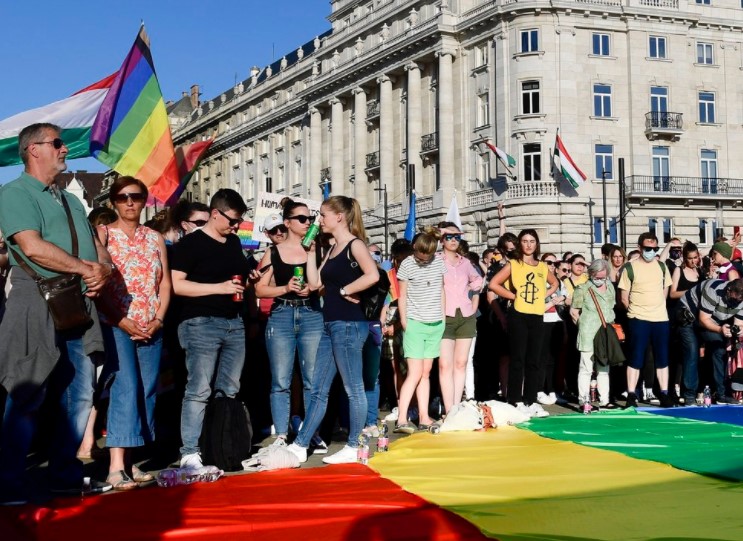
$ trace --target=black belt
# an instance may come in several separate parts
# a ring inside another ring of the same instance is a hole
[[[275,298],[275,302],[279,304],[286,305],[294,307],[303,306],[309,306],[311,303],[311,299],[286,299],[279,297]]]

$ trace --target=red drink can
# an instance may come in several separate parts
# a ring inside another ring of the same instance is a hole
[[[243,295],[241,292],[238,292],[234,293],[232,298],[234,302],[239,302],[243,301]],[[234,275],[231,279],[233,283],[242,283],[242,276],[240,275]]]

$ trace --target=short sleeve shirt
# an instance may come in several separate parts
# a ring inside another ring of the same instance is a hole
[[[593,351],[593,343],[596,333],[601,326],[601,319],[590,292],[592,290],[595,294],[603,315],[607,323],[613,323],[615,319],[614,306],[616,301],[614,288],[611,284],[607,284],[606,291],[602,293],[589,281],[575,288],[571,307],[581,311],[580,318],[578,324],[578,335],[576,344],[578,351]]]
[[[68,253],[72,254],[72,240],[67,215],[63,206],[54,196],[47,185],[24,172],[20,177],[0,188],[0,228],[14,251],[20,252],[18,245],[12,238],[14,234],[30,230],[37,231],[43,240],[55,245]],[[75,196],[61,189],[60,193],[69,205],[78,239],[78,257],[90,261],[99,261],[91,229],[83,205]],[[20,255],[33,270],[43,277],[50,278],[60,274],[35,264],[24,255]],[[11,251],[9,260],[13,266],[18,264]]]
[[[623,272],[618,285],[618,289],[629,290],[629,302],[628,317],[651,322],[658,322],[669,321],[666,304],[665,288],[670,287],[672,280],[667,267],[662,267],[657,261],[648,263],[641,261],[634,261],[628,264],[632,266],[634,278],[631,282],[628,272]]]
[[[407,282],[407,318],[417,321],[427,323],[442,321],[444,317],[441,304],[442,300],[441,296],[444,277],[447,271],[442,259],[435,257],[431,263],[423,265],[417,262],[413,256],[409,256],[402,263],[397,272],[397,280]]]
[[[730,306],[726,303],[725,296],[725,291],[729,282],[722,280],[709,280],[702,285],[701,292],[699,296],[699,311],[706,313],[719,325],[727,324],[732,317],[740,317],[743,310],[743,302]]]

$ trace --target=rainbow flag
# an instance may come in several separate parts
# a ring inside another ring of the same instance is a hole
[[[249,221],[245,221],[241,223],[241,224],[237,232],[237,234],[240,239],[241,245],[243,250],[255,250],[260,246],[260,242],[253,239],[254,222]]]
[[[208,140],[180,146],[176,148],[175,153],[178,173],[180,181],[179,185],[166,202],[167,206],[175,205],[187,186],[189,182],[209,148],[214,141],[214,138]]]
[[[92,128],[90,144],[91,154],[120,174],[134,176],[146,184],[155,200],[166,202],[179,186],[179,179],[174,149],[165,105],[156,75],[144,26],[142,26],[136,39],[101,106]]]

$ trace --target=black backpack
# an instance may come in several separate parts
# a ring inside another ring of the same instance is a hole
[[[250,457],[253,431],[248,411],[240,399],[228,397],[222,390],[216,390],[207,404],[200,441],[202,460],[205,465],[214,465],[225,471],[243,471],[242,461]]]
[[[367,321],[378,321],[391,285],[387,272],[378,266],[379,277],[378,282],[365,290],[358,293],[361,306]],[[349,248],[348,255],[352,267],[358,270],[360,276],[364,274]],[[352,242],[357,239],[353,239]]]

